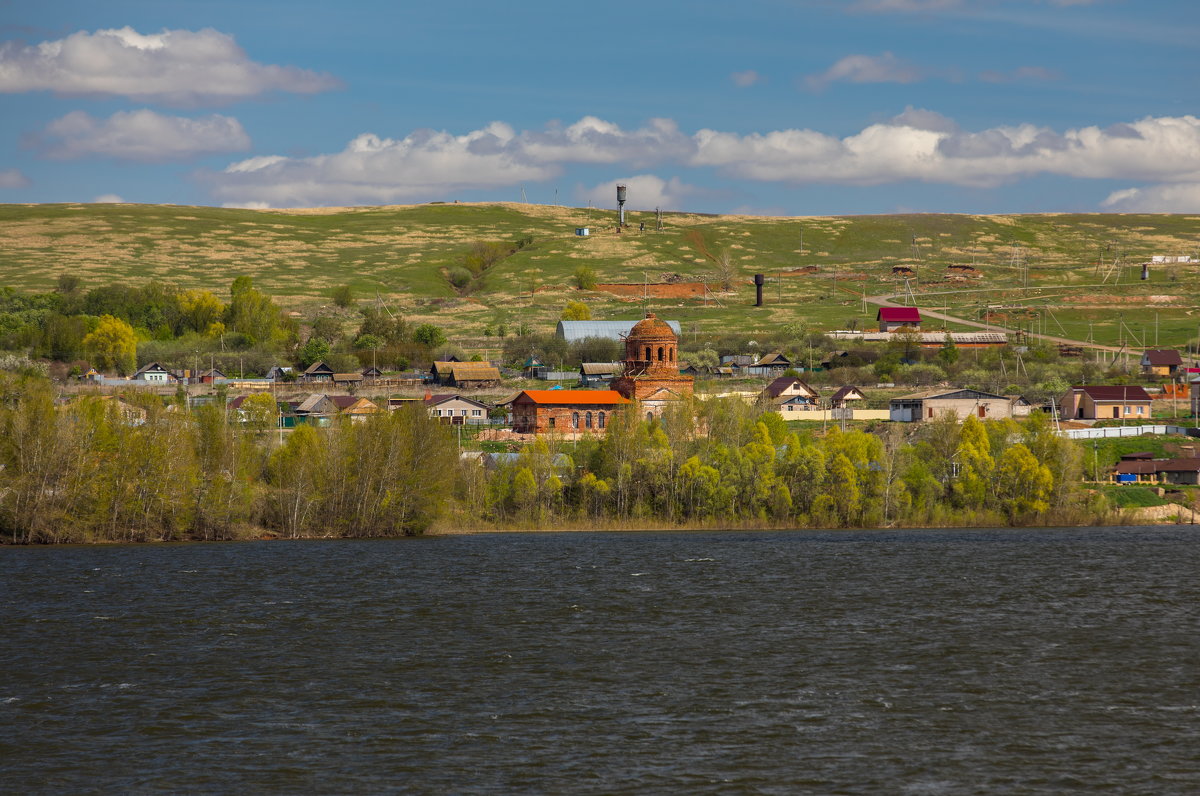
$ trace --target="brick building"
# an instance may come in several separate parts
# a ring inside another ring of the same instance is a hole
[[[678,338],[673,328],[649,312],[643,320],[634,325],[625,339],[625,357],[621,374],[610,382],[611,388],[625,398],[639,403],[648,418],[659,415],[669,403],[691,395],[693,391],[693,377],[680,374],[678,358]]]
[[[511,409],[513,430],[519,433],[536,433],[557,432],[565,434],[580,433],[603,433],[614,412],[631,403],[615,390],[523,390],[508,402]]]

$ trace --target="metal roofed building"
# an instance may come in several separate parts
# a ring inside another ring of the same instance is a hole
[[[601,338],[622,341],[642,318],[625,321],[597,321],[593,320],[579,321],[559,321],[556,330],[556,335],[561,339],[571,342],[588,338]],[[665,321],[678,338],[681,334],[681,324],[677,321]]]

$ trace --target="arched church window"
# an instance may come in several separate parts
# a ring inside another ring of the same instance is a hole
[[[585,429],[592,429],[593,420],[593,416],[590,411],[585,414]]]
[[[574,412],[572,415],[572,428],[577,429],[579,428],[580,417],[578,412]]]
[[[606,427],[606,417],[605,412],[601,411],[598,414],[598,428],[603,429]]]
[[[645,357],[646,361],[650,361],[652,358],[651,353],[651,349],[648,345],[645,350]]]
[[[658,362],[662,362],[664,358],[664,349],[661,347],[659,347],[657,353]]]

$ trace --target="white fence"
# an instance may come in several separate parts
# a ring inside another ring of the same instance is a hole
[[[1139,436],[1145,434],[1189,436],[1200,437],[1200,428],[1184,427],[1172,425],[1142,425],[1138,426],[1121,426],[1081,429],[1061,430],[1063,436],[1073,439],[1091,439]]]

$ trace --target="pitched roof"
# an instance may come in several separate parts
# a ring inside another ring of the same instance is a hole
[[[303,372],[304,375],[311,375],[319,373],[323,374],[327,373],[332,374],[334,370],[322,360],[319,360],[314,362],[307,368]]]
[[[914,307],[880,307],[877,313],[877,320],[887,322],[910,323],[920,323],[921,320],[918,308]]]
[[[316,410],[319,405],[328,398],[323,394],[311,394],[294,408],[297,413],[310,413]]]
[[[152,371],[157,372],[164,372],[169,373],[169,371],[158,362],[151,362],[136,371],[132,378],[135,379],[141,374]]]
[[[1200,472],[1200,458],[1189,457],[1163,460],[1142,461],[1122,461],[1115,467],[1114,472],[1121,474],[1149,474],[1161,472]]]
[[[794,385],[798,385],[803,389],[804,393],[810,396],[815,396],[816,392],[799,378],[790,376],[782,376],[775,379],[765,388],[764,392],[771,398],[777,398]]]
[[[596,320],[578,321],[571,321],[563,320],[558,322],[556,332],[557,336],[569,342],[587,338],[603,338],[620,341],[630,333],[635,325],[643,319],[623,321],[600,321]],[[663,321],[677,337],[681,334],[681,327],[679,321]]]
[[[774,352],[763,356],[755,364],[755,366],[783,365],[788,366],[792,363],[780,352]]]
[[[980,400],[984,399],[997,400],[1009,400],[1007,396],[999,395],[968,388],[958,389],[929,389],[915,393],[894,398],[890,401],[924,400],[935,399],[958,400]]]
[[[377,413],[382,411],[378,405],[366,398],[360,398],[349,406],[344,408],[343,411],[349,414],[356,414]]]
[[[337,407],[338,411],[342,411],[354,405],[359,399],[354,396],[344,395],[333,395],[327,397]]]
[[[611,362],[613,363],[595,362],[586,362],[581,364],[581,372],[585,375],[598,375],[613,374],[621,367],[621,363]]]
[[[865,397],[860,389],[854,386],[848,385],[842,387],[831,396],[831,401],[848,400],[857,400]]]
[[[630,403],[620,393],[614,390],[524,390],[511,400],[516,403],[523,398],[540,405],[617,405]]]
[[[1141,386],[1133,385],[1112,386],[1106,385],[1083,385],[1071,387],[1073,391],[1079,391],[1085,393],[1094,401],[1121,401],[1150,402],[1151,398]]]
[[[432,408],[453,400],[460,400],[473,405],[486,409],[487,405],[477,400],[457,394],[440,394],[433,395],[423,401],[426,405]]]
[[[456,362],[449,365],[454,381],[501,380],[499,369],[489,363],[475,362]]]
[[[1144,354],[1144,359],[1149,365],[1156,366],[1178,366],[1182,364],[1182,358],[1179,351],[1171,349],[1164,350],[1158,349],[1146,350]]]

